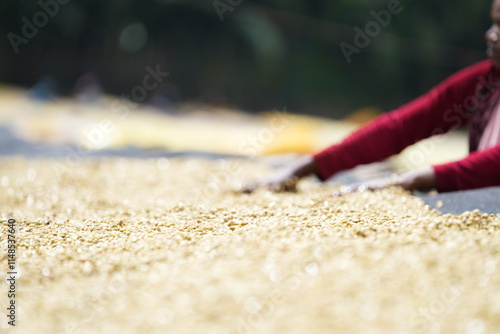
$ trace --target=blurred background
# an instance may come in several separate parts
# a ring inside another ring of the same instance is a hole
[[[91,103],[92,112],[103,115],[120,98],[130,98],[140,106],[131,108],[131,113],[178,115],[180,110],[204,111],[199,124],[218,124],[221,118],[235,118],[233,111],[243,111],[247,117],[265,111],[278,110],[290,113],[324,118],[362,123],[380,113],[394,108],[425,92],[452,73],[485,57],[484,33],[490,25],[490,1],[443,0],[438,2],[401,0],[399,14],[391,16],[388,24],[373,33],[368,45],[353,55],[350,64],[339,46],[342,41],[355,46],[356,26],[364,31],[367,23],[375,20],[372,11],[379,12],[396,0],[282,0],[260,1],[238,0],[140,0],[58,0],[5,0],[0,3],[0,29],[3,45],[0,49],[0,80],[4,93],[1,97],[2,119],[16,125],[13,131],[26,140],[67,141],[62,139],[80,131],[74,115],[61,124],[61,113],[86,112],[81,103]],[[351,131],[353,127],[336,129],[334,138],[328,136],[318,139],[318,118],[300,118],[280,142],[288,142],[294,138],[297,145],[285,148],[269,149],[270,153],[284,151],[308,152],[320,148]],[[204,145],[162,145],[169,140],[179,143],[183,137],[147,139],[147,145],[181,150],[188,149],[240,153],[235,145],[229,148],[206,147],[210,132],[204,137],[196,126],[186,125],[186,131],[202,136]],[[136,147],[144,137],[168,128],[154,129],[161,123],[155,115],[138,139],[126,139],[114,129],[109,143]],[[167,74],[154,89],[143,90],[145,76],[155,69]],[[58,109],[57,125],[35,126],[48,118],[48,109]],[[31,125],[26,125],[28,118],[13,118],[30,108]],[[18,104],[22,94],[38,104]],[[84,125],[90,126],[103,118],[96,115]],[[257,136],[263,124],[259,119],[253,133]],[[243,130],[244,136],[234,140],[241,144],[249,134]],[[237,118],[240,124],[249,124],[249,118]],[[111,119],[116,129],[124,126]],[[63,133],[53,128],[72,128]],[[59,101],[49,108],[46,101]],[[138,119],[126,117],[137,126]],[[38,113],[45,113],[44,117],[34,117]],[[228,112],[219,119],[221,110]],[[300,141],[313,143],[301,146]]]

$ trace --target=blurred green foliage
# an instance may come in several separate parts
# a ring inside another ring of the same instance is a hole
[[[232,105],[249,110],[286,109],[304,113],[340,117],[355,108],[370,106],[391,109],[425,92],[454,71],[485,58],[484,33],[491,23],[489,17],[490,1],[447,0],[435,1],[401,0],[402,13],[392,16],[389,26],[381,28],[381,33],[348,64],[339,47],[340,42],[353,43],[355,26],[362,28],[373,19],[369,11],[386,9],[388,1],[374,0],[319,0],[221,1],[232,8],[224,13],[222,22],[212,0],[107,0],[63,1],[58,11],[27,44],[20,44],[18,53],[14,53],[8,33],[20,34],[23,26],[22,16],[32,20],[34,15],[42,10],[38,0],[5,0],[0,3],[0,29],[4,42],[0,52],[0,81],[29,87],[48,74],[57,80],[61,94],[70,94],[78,77],[87,72],[94,72],[100,79],[105,91],[119,95],[141,83],[145,67],[160,64],[162,69],[171,73],[163,93],[175,102],[186,101]]]

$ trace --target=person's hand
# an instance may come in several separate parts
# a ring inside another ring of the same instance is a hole
[[[421,169],[409,171],[405,173],[397,175],[397,174],[388,177],[371,180],[370,181],[341,186],[340,190],[332,195],[335,197],[342,196],[349,193],[360,191],[373,190],[377,190],[392,186],[399,186],[407,190],[429,190],[436,187],[436,181],[434,169],[431,167],[427,167]]]
[[[433,189],[437,187],[437,183],[434,168],[430,166],[421,169],[409,171],[401,175],[401,181],[399,185],[403,188],[407,190],[420,190],[425,191]]]
[[[248,194],[254,192],[258,188],[266,188],[271,191],[276,192],[296,192],[296,186],[300,178],[294,175],[293,171],[285,170],[281,170],[262,180],[254,181],[244,186],[242,192]]]
[[[251,182],[243,187],[242,192],[245,193],[251,193],[258,188],[266,188],[269,190],[277,192],[288,191],[296,191],[299,180],[308,175],[317,174],[318,172],[316,164],[314,160],[311,156],[307,156],[302,158],[287,168],[278,171],[265,179]]]

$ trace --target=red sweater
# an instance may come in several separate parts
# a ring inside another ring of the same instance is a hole
[[[455,127],[462,127],[469,123],[473,110],[479,106],[479,102],[491,97],[492,91],[500,87],[498,80],[499,72],[495,70],[491,61],[487,60],[476,64],[458,72],[441,83],[426,94],[399,108],[381,116],[365,127],[355,132],[339,144],[330,147],[314,156],[319,170],[319,177],[324,180],[340,171],[352,168],[358,165],[380,161],[400,152],[408,146],[433,135],[446,132]],[[473,152],[467,157],[461,160],[445,164],[433,166],[437,180],[437,187],[440,192],[478,188],[489,186],[500,185],[500,144],[490,149],[480,152]]]

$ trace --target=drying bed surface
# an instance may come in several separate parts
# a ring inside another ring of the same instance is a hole
[[[112,159],[72,161],[5,159],[0,163],[0,196],[2,225],[1,256],[5,276],[8,270],[7,244],[8,218],[16,219],[17,259],[16,328],[9,326],[4,315],[0,326],[17,333],[393,333],[495,333],[500,327],[500,217],[471,211],[460,215],[442,215],[409,193],[397,188],[351,194],[336,199],[329,195],[338,188],[334,185],[323,185],[313,180],[304,180],[297,193],[273,193],[261,190],[247,196],[230,190],[241,186],[241,181],[267,176],[268,168],[249,161],[186,159]],[[6,314],[8,283],[2,279],[1,312]]]

